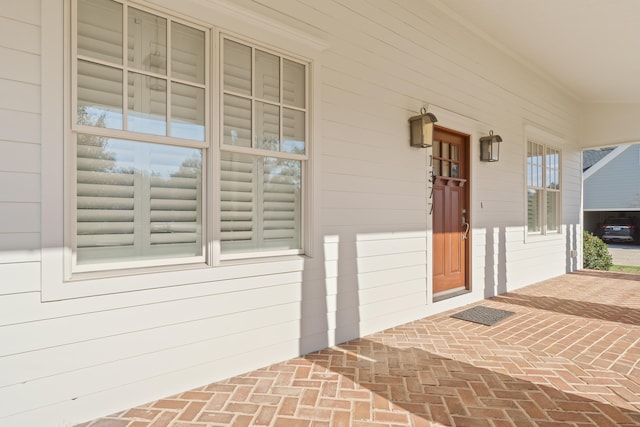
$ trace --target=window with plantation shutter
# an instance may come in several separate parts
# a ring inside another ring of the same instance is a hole
[[[297,250],[300,246],[300,224],[301,162],[296,160],[280,159],[272,157],[255,156],[223,151],[221,159],[221,243],[225,253],[256,251]]]
[[[200,203],[201,181],[201,165],[200,150],[195,149],[137,142],[79,134],[78,138],[77,161],[77,265],[113,262],[120,259],[135,260],[172,257],[192,257],[201,254],[201,210]]]
[[[307,64],[284,55],[224,36],[222,40],[223,72],[223,100],[222,105],[223,131],[220,161],[220,211],[221,247],[223,255],[270,252],[300,253],[302,249],[302,197],[307,159]]]
[[[309,156],[308,61],[270,48],[220,34],[219,57],[213,68],[220,69],[219,81],[212,85],[211,40],[213,29],[136,0],[70,0],[69,124],[66,144],[65,211],[67,218],[65,276],[71,280],[101,278],[114,275],[113,270],[144,268],[153,273],[159,268],[198,264],[211,265],[225,259],[303,253],[305,191]],[[212,103],[218,102],[220,117],[211,125]],[[220,224],[207,223],[215,217]]]
[[[532,141],[527,141],[527,229],[529,235],[541,235],[561,232],[561,221],[560,217],[561,197],[560,174],[560,150]]]
[[[71,135],[75,166],[72,231],[70,241],[73,252],[72,271],[80,272],[119,268],[203,262],[205,258],[204,241],[204,184],[206,151],[209,146],[206,118],[208,107],[208,30],[123,0],[73,0],[76,19],[74,29],[73,104],[74,108]]]

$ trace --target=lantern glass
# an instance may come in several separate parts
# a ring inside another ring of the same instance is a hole
[[[491,134],[489,137],[480,138],[481,151],[480,156],[481,161],[495,162],[499,161],[499,148],[501,140],[502,140],[500,136]]]
[[[410,126],[410,144],[412,147],[425,148],[432,146],[434,123],[437,120],[433,114],[429,113],[425,113],[420,115],[409,118]]]

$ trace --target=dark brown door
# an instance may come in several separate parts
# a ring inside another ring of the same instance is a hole
[[[434,133],[432,152],[433,178],[432,209],[433,247],[433,288],[434,298],[461,290],[469,289],[469,228],[468,195],[469,190],[468,179],[468,136],[447,129],[436,127]]]

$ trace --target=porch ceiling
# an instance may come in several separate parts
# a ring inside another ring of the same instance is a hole
[[[533,68],[562,87],[579,100],[585,102],[640,102],[640,14],[640,1],[633,0],[432,0],[440,8],[517,59]]]

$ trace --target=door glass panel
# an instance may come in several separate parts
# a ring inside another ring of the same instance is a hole
[[[460,160],[459,156],[459,152],[460,148],[458,145],[452,145],[451,148],[451,159],[455,161],[459,161]]]
[[[441,142],[439,141],[434,141],[432,148],[432,153],[433,157],[440,157],[440,148]]]
[[[444,159],[448,159],[450,158],[449,147],[450,147],[449,143],[442,142],[441,153],[440,157],[441,157]]]
[[[433,172],[432,172],[434,176],[438,176],[442,174],[440,173],[441,169],[441,161],[439,160],[434,160],[433,165]]]
[[[451,177],[455,178],[459,178],[459,164],[456,163],[452,163],[451,168]]]
[[[450,175],[450,162],[446,161],[442,161],[442,168],[441,175],[447,177],[451,176]]]

